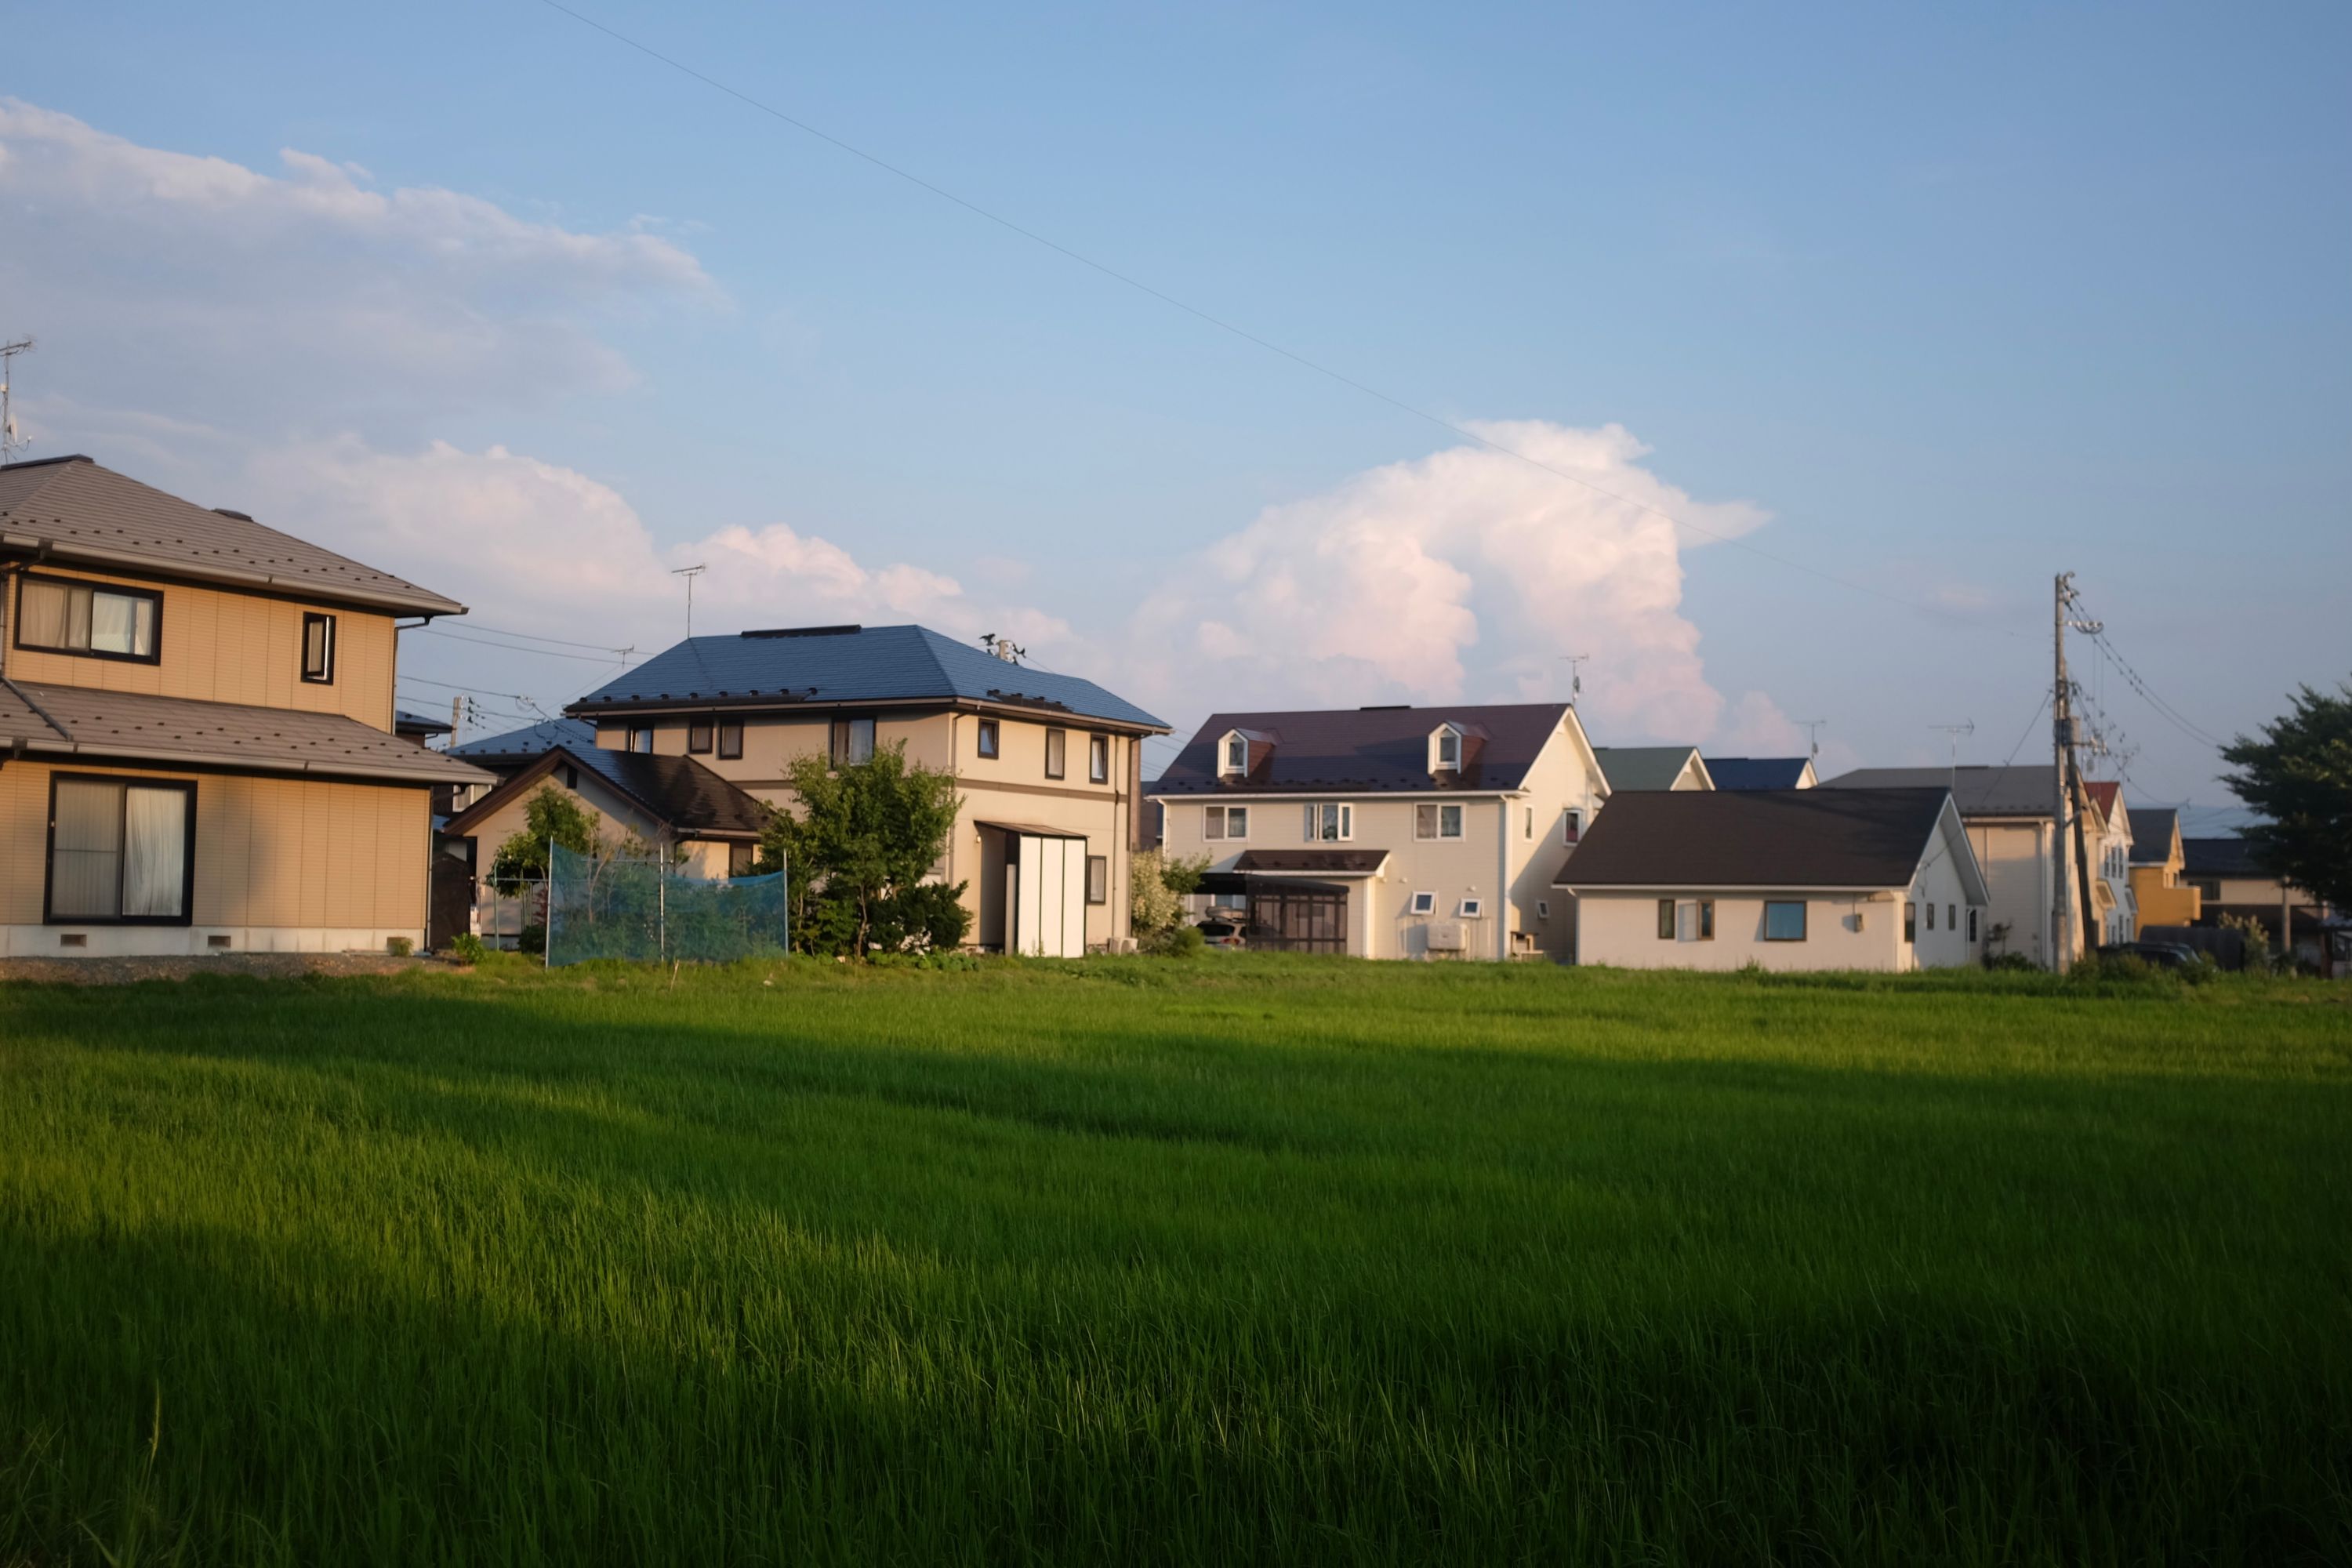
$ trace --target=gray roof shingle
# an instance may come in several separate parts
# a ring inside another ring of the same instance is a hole
[[[131,572],[144,570],[418,615],[463,615],[466,606],[437,594],[236,513],[208,510],[78,456],[0,466],[0,553],[29,554],[46,546],[51,559]]]
[[[1669,790],[1697,752],[1691,746],[1654,746],[1650,747],[1595,747],[1594,752],[1611,792]]]
[[[1165,722],[1090,681],[1014,664],[918,625],[875,627],[828,627],[689,637],[572,704],[565,712],[575,717],[640,708],[671,709],[688,705],[764,707],[780,703],[828,705],[942,700],[992,703],[1165,732]]]
[[[1146,794],[1176,795],[1397,791],[1493,791],[1516,789],[1570,710],[1563,703],[1445,707],[1379,707],[1364,709],[1219,713],[1211,715]],[[1268,744],[1252,747],[1254,763],[1245,777],[1229,782],[1218,776],[1216,749],[1219,739],[1234,729],[1254,732]],[[1450,722],[1465,732],[1465,766],[1455,773],[1433,775],[1428,766],[1428,737],[1438,726]]]
[[[2129,860],[2133,865],[2163,865],[2169,860],[2177,827],[2178,809],[2144,806],[2129,807],[2132,839]]]
[[[93,761],[132,761],[417,784],[483,782],[491,776],[477,767],[340,715],[0,680],[0,751],[21,738],[34,755],[79,757]]]
[[[447,754],[490,767],[517,763],[535,757],[557,746],[596,747],[596,726],[583,720],[555,717],[522,728],[471,741],[448,748]]]
[[[2054,763],[2002,766],[1885,767],[1856,769],[1822,782],[1823,789],[1949,788],[1962,816],[2051,816],[2056,784]],[[2136,829],[2139,816],[2136,809],[2132,815]]]
[[[539,762],[515,774],[480,800],[451,817],[444,831],[462,835],[479,820],[503,807],[517,795],[532,792],[548,774],[566,761],[592,771],[667,826],[681,833],[740,837],[759,835],[773,810],[693,758],[561,744],[544,752]]]
[[[1825,790],[1638,792],[1612,795],[1555,879],[1555,886],[1572,888],[1895,888],[1908,886],[1933,842],[1947,791],[1941,787]]]

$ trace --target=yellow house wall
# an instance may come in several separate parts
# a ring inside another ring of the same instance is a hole
[[[2136,902],[2139,928],[2193,924],[2201,913],[2201,894],[2196,887],[2169,881],[2173,874],[2168,868],[2151,866],[2132,868],[2131,885]]]
[[[0,672],[21,681],[343,715],[384,731],[392,729],[396,639],[394,616],[349,608],[275,599],[209,587],[168,584],[78,569],[36,567],[38,575],[161,592],[157,663],[148,663],[15,647],[18,584],[14,574],[6,581],[6,633],[0,642]],[[337,647],[332,683],[310,683],[300,679],[303,615],[310,610],[336,616]]]
[[[380,947],[393,935],[422,944],[430,823],[428,789],[338,781],[52,764],[21,759],[0,765],[0,952],[54,955],[61,931],[88,932],[87,953],[208,952],[207,935],[228,934],[233,951],[312,951]],[[195,860],[190,927],[42,924],[51,774],[56,772],[151,781],[192,780],[195,784]]]
[[[1084,835],[1087,855],[1106,858],[1108,900],[1086,908],[1087,942],[1096,946],[1131,935],[1128,850],[1134,804],[1124,788],[1137,739],[1111,733],[1108,778],[1098,784],[1088,778],[1088,737],[1098,732],[1076,721],[1058,726],[1020,718],[999,716],[999,757],[983,759],[978,752],[979,717],[965,711],[877,710],[877,746],[903,742],[908,763],[954,773],[962,804],[941,869],[945,881],[965,883],[964,903],[973,915],[972,941],[994,941],[995,912],[982,909],[983,880],[979,821],[1032,824]],[[794,804],[785,775],[793,758],[829,752],[832,712],[797,716],[746,715],[742,758],[721,759],[715,750],[693,756],[755,797],[786,809]],[[664,716],[642,722],[653,728],[656,754],[688,755],[688,718]],[[1055,726],[1066,730],[1065,777],[1050,780],[1045,774],[1045,731]],[[599,746],[625,749],[628,721],[599,720]]]

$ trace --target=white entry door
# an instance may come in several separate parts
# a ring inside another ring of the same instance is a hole
[[[1016,865],[1013,883],[1012,951],[1027,955],[1080,957],[1085,955],[1085,840],[1020,834],[1015,842]]]

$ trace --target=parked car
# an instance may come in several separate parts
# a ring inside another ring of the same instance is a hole
[[[1197,922],[1195,928],[1200,931],[1208,946],[1214,948],[1239,949],[1245,947],[1245,927],[1236,920],[1211,917]]]
[[[2147,942],[2132,942],[2101,945],[2095,951],[2101,960],[2126,958],[2136,959],[2152,968],[2175,969],[2193,967],[2200,962],[2200,956],[2194,949],[2179,944]]]

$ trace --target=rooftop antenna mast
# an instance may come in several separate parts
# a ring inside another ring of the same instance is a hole
[[[1971,720],[1959,724],[1946,724],[1927,726],[1931,730],[1946,733],[1950,745],[1950,764],[1952,787],[1957,793],[1957,745],[1960,738],[1973,734],[1975,727]]]
[[[687,592],[687,636],[690,638],[692,635],[692,606],[694,580],[708,568],[703,563],[685,568],[674,569],[671,574],[685,578]]]
[[[1571,681],[1569,705],[1572,708],[1576,707],[1581,691],[1580,665],[1590,660],[1591,655],[1559,656],[1571,666]]]
[[[1809,731],[1809,761],[1817,761],[1820,753],[1819,731],[1829,721],[1822,720],[1791,721]]]
[[[17,355],[32,351],[36,345],[34,338],[26,338],[0,344],[0,465],[12,461],[15,454],[24,449],[27,444],[20,436],[13,416],[11,401],[11,385],[13,379],[13,361]]]

